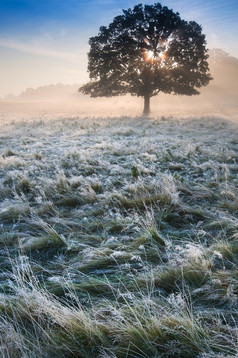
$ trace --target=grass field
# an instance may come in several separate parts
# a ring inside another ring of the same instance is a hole
[[[172,358],[205,358],[237,357],[238,343],[238,162],[238,125],[224,117],[205,116],[190,118],[168,117],[111,117],[107,118],[47,115],[14,119],[10,116],[1,116],[0,156],[0,356],[4,358]]]

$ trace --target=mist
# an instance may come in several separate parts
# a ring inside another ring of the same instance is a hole
[[[81,83],[69,85],[60,83],[42,86],[34,89],[28,88],[17,96],[10,94],[6,95],[0,103],[1,113],[29,114],[36,113],[72,114],[82,116],[140,116],[143,108],[143,99],[129,95],[119,97],[105,98],[91,98],[78,92]],[[202,87],[200,95],[192,96],[179,96],[161,94],[151,99],[151,116],[183,116],[214,115],[227,116],[232,119],[238,120],[238,106],[237,102],[238,94],[238,86],[237,82],[238,74],[238,59],[230,56],[221,49],[214,49],[210,51],[209,62],[210,69],[213,79],[207,87]]]

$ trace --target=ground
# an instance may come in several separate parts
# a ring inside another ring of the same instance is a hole
[[[47,114],[15,117],[12,113],[1,115],[0,158],[0,231],[0,291],[0,351],[3,358],[34,357],[44,358],[79,357],[129,358],[182,357],[237,357],[238,298],[238,201],[237,197],[238,187],[238,124],[227,117],[208,115],[189,117],[176,116],[128,117],[84,117]]]

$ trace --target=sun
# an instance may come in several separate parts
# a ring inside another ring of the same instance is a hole
[[[166,59],[166,46],[164,42],[159,42],[154,43],[150,40],[148,38],[144,38],[143,41],[145,45],[145,46],[142,50],[142,56],[145,62],[148,63],[152,64],[156,64],[160,63],[161,67],[163,65]]]
[[[147,50],[149,51],[145,51],[145,53],[146,61],[151,62],[153,62],[155,59],[154,52],[151,50]]]
[[[166,60],[166,54],[163,52],[159,52],[151,50],[144,49],[144,51],[142,53],[144,61],[148,63],[154,64],[159,62],[163,63],[162,62]]]

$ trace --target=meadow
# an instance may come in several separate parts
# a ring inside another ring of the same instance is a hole
[[[45,114],[15,117],[11,114],[1,114],[0,160],[0,356],[4,358],[185,358],[237,358],[238,344],[238,160],[238,124],[227,117],[217,115],[129,117],[109,117]]]

